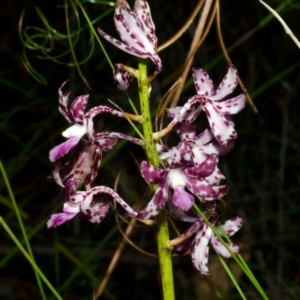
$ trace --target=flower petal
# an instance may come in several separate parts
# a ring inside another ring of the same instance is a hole
[[[66,154],[73,148],[77,145],[81,137],[73,137],[75,138],[70,138],[65,142],[58,145],[51,150],[49,154],[50,161],[53,162],[57,161],[60,158]]]
[[[96,203],[87,208],[81,208],[81,211],[86,218],[87,218],[89,222],[94,223],[99,223],[103,220],[107,213],[109,209],[109,204],[104,202],[100,202],[102,203]]]
[[[67,121],[68,123],[72,123],[74,122],[73,117],[69,110],[68,105],[69,100],[69,96],[71,93],[72,92],[63,93],[62,88],[63,90],[64,85],[70,80],[67,80],[59,87],[58,92],[59,110],[60,112]]]
[[[208,198],[204,200],[213,200],[218,199],[224,197],[227,193],[229,189],[229,187],[225,185],[221,185],[223,186],[213,186],[212,189],[213,189],[215,193],[213,197],[211,197],[215,199],[208,199]]]
[[[191,159],[191,155],[190,150],[188,144],[184,142],[180,142],[177,146],[172,148],[172,150],[171,157],[166,159],[166,161],[168,165],[171,169],[184,167],[188,167],[192,162]]]
[[[193,139],[197,144],[202,146],[203,145],[208,143],[212,140],[214,136],[210,128],[205,129],[203,132],[202,132],[195,138]]]
[[[146,182],[152,185],[157,184],[161,182],[166,179],[167,173],[168,173],[167,170],[156,168],[145,161],[142,161],[140,165],[140,167],[141,173]]]
[[[113,75],[115,83],[118,89],[122,91],[126,91],[131,83],[133,79],[133,77],[130,73],[123,69],[123,65],[121,64],[115,64],[114,66]]]
[[[221,172],[218,167],[216,167],[213,173],[210,175],[206,177],[205,178],[205,179],[209,184],[213,186],[218,185],[223,181],[227,179],[226,178]]]
[[[204,152],[203,154],[202,147],[204,147],[197,144],[197,143],[191,140],[187,141],[187,142],[190,148],[191,155],[194,166],[198,166],[199,165],[207,159],[208,155],[207,156]]]
[[[225,115],[230,114],[235,114],[239,112],[245,107],[246,101],[246,93],[243,93],[236,97],[222,102],[219,102],[215,103],[215,106],[216,110]]]
[[[77,194],[75,193],[76,189],[84,182],[82,180],[71,177],[65,184],[64,191],[64,193],[69,200],[70,196],[74,196]],[[81,196],[77,196],[76,199],[72,199],[72,201],[70,200],[71,202],[78,203],[78,201],[81,202],[81,200],[76,200]],[[82,193],[82,191],[80,191],[76,193]]]
[[[176,253],[180,255],[185,255],[189,254],[192,251],[194,246],[196,242],[195,235],[203,226],[203,221],[202,219],[198,219],[198,220],[194,222],[190,228],[189,228],[174,240],[183,240],[183,242],[177,245],[175,249]]]
[[[135,216],[138,214],[120,197],[115,191],[108,187],[104,186],[96,186],[86,192],[86,198],[81,204],[81,209],[89,209],[93,200],[93,198],[97,195],[105,194],[110,196],[111,197],[121,205],[123,209],[127,211],[130,215]]]
[[[201,149],[203,152],[204,153],[208,155],[215,154],[219,156],[220,156],[224,155],[228,153],[233,149],[234,145],[234,140],[229,140],[226,146],[221,145],[217,142],[208,143],[208,144],[202,146]]]
[[[94,125],[93,118],[98,115],[100,114],[107,113],[113,116],[122,117],[120,118],[125,118],[124,114],[121,112],[113,109],[107,106],[96,106],[89,110],[89,112],[85,115],[86,123],[86,131],[88,138],[89,139],[91,143],[93,143],[98,146],[102,149],[98,144],[96,140],[97,138],[106,137],[107,139],[111,139],[113,138],[108,137],[110,132],[103,132],[102,135],[104,136],[96,136],[96,134],[94,131]],[[115,139],[113,139],[116,143],[118,141]],[[101,146],[101,141],[99,143]]]
[[[143,26],[143,30],[149,40],[152,44],[155,49],[157,46],[157,38],[155,32],[155,27],[154,23],[152,19],[150,8],[148,2],[145,0],[136,0],[134,6],[134,12],[138,19],[139,19]]]
[[[76,214],[68,213],[60,213],[58,214],[53,214],[50,219],[49,219],[47,223],[47,227],[48,229],[59,226],[73,218]]]
[[[217,228],[216,228],[219,234],[222,235],[224,234],[221,232],[225,231],[226,233],[229,237],[236,233],[241,227],[243,223],[243,219],[240,217],[236,217],[227,221],[219,223],[219,224],[223,229],[223,230],[219,230],[221,229]]]
[[[228,95],[233,92],[233,91],[236,87],[238,82],[237,79],[237,71],[233,64],[232,63],[228,63],[228,70],[222,81],[216,90],[214,95],[208,98],[213,101],[218,101],[223,99]]]
[[[81,138],[86,132],[86,127],[82,125],[76,124],[75,124],[67,128],[63,133],[62,131],[62,136],[64,136],[66,138]]]
[[[180,209],[168,201],[166,205],[166,207],[170,215],[174,218],[181,221],[188,222],[194,222],[198,220],[199,219],[198,215],[197,217],[194,217],[189,214],[184,212]],[[207,203],[210,203],[214,201],[211,201]]]
[[[153,216],[155,216],[162,210],[166,203],[168,196],[168,192],[169,186],[167,181],[163,181],[158,187],[153,197],[148,204],[143,210],[138,213],[137,218],[142,219],[148,219]]]
[[[69,202],[65,202],[63,208],[63,212],[65,213],[72,214],[76,214],[80,212],[80,205],[78,202],[77,204]]]
[[[187,211],[191,208],[194,203],[194,196],[188,193],[181,187],[177,188],[175,188],[174,191],[171,202],[173,205],[177,207],[183,211]]]
[[[201,274],[209,276],[211,275],[208,270],[208,259],[209,249],[208,244],[213,234],[212,230],[209,228],[207,224],[203,223],[195,238],[195,245],[192,254],[192,261],[195,268],[201,272]]]
[[[192,71],[192,75],[194,79],[194,82],[196,90],[198,95],[207,96],[211,96],[214,94],[214,90],[213,83],[210,77],[209,76],[203,69],[199,68],[193,68]]]
[[[178,122],[186,123],[190,123],[194,121],[199,115],[201,111],[202,105],[207,99],[203,97],[196,95],[189,99],[179,111],[172,121],[173,122],[177,123]]]
[[[79,96],[73,101],[71,105],[70,112],[75,123],[81,125],[83,125],[84,115],[89,95],[83,95]]]
[[[196,166],[188,168],[182,170],[182,172],[188,176],[193,178],[197,178],[206,177],[212,174],[216,168],[216,167],[218,163],[218,157],[216,154],[212,154],[205,160],[201,163],[196,165]]]
[[[209,184],[203,179],[195,179],[188,177],[187,178],[186,183],[186,187],[194,194],[204,199],[205,200],[209,201],[218,199],[218,195],[215,189],[217,188],[215,187],[213,187]]]
[[[166,146],[160,144],[156,144],[156,148],[159,156],[162,160],[166,160],[165,159],[170,157],[172,152],[172,148],[170,148]]]
[[[232,256],[221,242],[216,236],[213,236],[211,239],[211,243],[213,247],[217,254],[218,255],[224,258],[229,258]],[[240,249],[240,246],[232,244],[227,244],[226,242],[227,247],[229,247],[234,254],[238,254]]]
[[[195,125],[192,123],[186,123],[178,122],[176,128],[177,134],[180,138],[181,141],[194,140],[196,136],[196,132]]]
[[[217,112],[212,103],[207,101],[203,107],[203,111],[204,110],[206,114],[212,130],[216,138],[221,145],[226,146],[229,141],[234,139],[238,136],[233,126],[233,122],[224,117],[221,113]]]

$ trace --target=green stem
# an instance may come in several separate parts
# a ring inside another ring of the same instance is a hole
[[[139,65],[139,70],[138,87],[141,110],[141,113],[144,118],[144,122],[142,124],[145,143],[145,150],[149,163],[155,167],[159,167],[159,162],[158,158],[156,154],[156,150],[153,138],[153,132],[152,127],[150,107],[149,98],[149,94],[148,90],[150,85],[144,82],[147,77],[147,66],[144,60],[140,60]]]
[[[167,212],[163,209],[156,219],[158,232],[157,233],[158,254],[159,258],[161,276],[163,295],[163,300],[175,300],[173,277],[171,254],[170,250],[167,247],[167,243],[169,239],[169,234],[167,216]],[[160,161],[158,156],[153,138],[153,134],[148,88],[149,90],[149,83],[144,82],[147,77],[147,68],[145,60],[139,60],[139,71],[138,86],[141,110],[141,113],[145,119],[143,123],[143,131],[145,143],[145,150],[149,163],[158,168]]]

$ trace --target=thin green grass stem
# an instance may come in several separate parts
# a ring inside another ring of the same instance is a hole
[[[8,263],[14,256],[18,252],[18,248],[16,247],[15,246],[14,248],[0,260],[0,269]],[[45,225],[45,223],[44,222],[40,222],[28,235],[29,240],[37,234]],[[25,242],[24,238],[20,243],[23,245]]]
[[[106,57],[107,61],[112,69],[114,69],[113,63],[111,61],[108,54],[107,53],[99,37],[99,36],[95,30],[91,21],[89,17],[79,0],[74,0],[76,3],[80,8],[86,20],[91,31],[94,35],[96,39],[100,46],[101,50],[102,50],[105,57]]]
[[[247,299],[240,287],[231,271],[224,260],[224,259],[219,256],[220,257],[218,257],[225,270],[233,283],[238,291],[242,299],[247,300]]]
[[[27,250],[32,261],[34,262],[34,257],[25,228],[22,219],[21,215],[19,211],[18,206],[15,200],[14,195],[12,190],[2,162],[1,160],[0,162],[0,167],[3,178],[9,194],[18,221],[25,243]],[[36,279],[40,292],[42,299],[46,300],[46,296],[39,276],[34,267],[34,272]],[[18,242],[20,246],[22,245]]]
[[[0,222],[3,227],[10,237],[14,242],[20,250],[22,253],[32,266],[35,271],[36,274],[38,274],[38,278],[42,279],[46,285],[56,297],[57,299],[62,300],[63,300],[42,272],[38,267],[30,255],[31,254],[28,254],[17,238],[10,229],[1,216],[0,218]]]
[[[158,254],[159,258],[162,287],[164,300],[175,300],[172,263],[171,256],[171,251],[167,247],[167,243],[169,239],[169,235],[167,214],[165,210],[162,210],[156,218],[157,226],[157,234]],[[149,97],[149,84],[145,82],[147,75],[147,66],[145,60],[139,60],[139,70],[138,87],[141,111],[144,118],[143,129],[145,144],[145,150],[148,161],[152,165],[158,168],[160,161],[157,154],[156,147],[153,138],[153,133]]]

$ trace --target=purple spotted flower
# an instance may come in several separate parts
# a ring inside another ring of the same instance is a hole
[[[62,90],[67,81],[60,86],[58,91],[59,107],[60,112],[66,120],[71,126],[61,134],[67,139],[67,141],[55,147],[51,150],[49,155],[51,162],[54,162],[63,156],[76,146],[82,137],[86,132],[86,128],[84,122],[84,113],[87,103],[88,99],[88,95],[83,95],[79,96],[74,100],[69,109],[68,105],[70,92],[65,93],[64,94]]]
[[[155,27],[152,18],[148,2],[145,0],[136,0],[133,12],[130,8],[128,4],[125,0],[116,0],[114,19],[115,27],[123,43],[105,33],[105,32],[98,27],[98,31],[101,36],[118,48],[130,54],[143,59],[151,59],[155,66],[155,71],[152,76],[155,77],[161,72],[162,68],[161,60],[156,51],[157,42],[157,38],[155,34]]]
[[[168,125],[171,126],[178,123],[191,123],[195,121],[202,109],[206,113],[212,132],[217,140],[222,146],[226,146],[234,140],[237,136],[237,134],[234,128],[234,122],[226,115],[235,114],[244,109],[246,98],[246,93],[245,91],[241,94],[233,98],[223,101],[237,86],[237,69],[230,63],[228,63],[228,70],[222,81],[215,91],[212,81],[207,73],[202,69],[195,68],[191,71],[194,79],[195,87],[197,91],[197,95],[190,98],[184,106],[173,109],[172,114],[175,115],[173,121]]]
[[[173,189],[173,194],[171,200],[171,204],[184,211],[186,211],[190,209],[194,202],[194,197],[198,196],[208,201],[214,200],[219,198],[226,194],[228,189],[227,186],[212,185],[206,181],[206,178],[213,173],[218,163],[218,159],[217,155],[213,154],[209,156],[201,163],[196,166],[193,165],[189,149],[186,143],[182,142],[177,146],[173,148],[169,156],[164,161],[167,167],[166,169],[156,168],[144,161],[141,164],[141,173],[146,182],[152,185],[158,185],[155,193],[152,199],[144,209],[138,214],[138,218],[147,219],[158,214],[161,209],[167,204],[169,189]],[[186,187],[190,192],[189,194],[185,189]]]
[[[53,214],[50,219],[47,223],[47,228],[57,227],[70,220],[74,217],[80,212],[92,223],[100,223],[106,215],[109,209],[109,203],[103,195],[108,195],[116,201],[132,216],[136,216],[137,214],[119,195],[110,188],[105,186],[97,186],[87,191],[78,191],[74,190],[74,185],[76,188],[77,183],[70,180],[66,183],[65,188],[67,191],[67,195],[68,201],[64,203],[63,212],[57,214]]]
[[[196,90],[198,95],[205,97],[202,100],[202,109],[206,114],[213,133],[221,145],[227,145],[228,142],[237,137],[237,134],[235,130],[233,121],[226,117],[229,114],[235,114],[239,112],[244,108],[246,99],[246,94],[245,92],[233,98],[221,102],[226,97],[236,88],[238,82],[237,79],[237,69],[230,63],[228,63],[228,70],[222,81],[216,90],[214,88],[213,83],[208,74],[202,69],[193,68],[192,73]]]
[[[71,159],[63,163],[60,161],[55,163],[55,167],[50,177],[53,180],[61,187],[67,200],[64,204],[62,213],[53,214],[47,224],[48,228],[56,227],[68,221],[74,217],[80,212],[92,223],[100,223],[107,213],[109,208],[109,203],[103,195],[107,195],[112,197],[116,201],[132,216],[136,216],[138,214],[130,207],[129,207],[119,195],[111,189],[105,186],[100,186],[94,187],[85,192],[78,189],[84,184],[88,189],[94,182],[101,162],[102,154],[102,150],[97,146],[91,143],[88,143],[79,151],[72,156]]]
[[[69,109],[68,105],[70,92],[64,93],[62,90],[66,82],[64,82],[59,89],[58,93],[59,103],[59,111],[71,126],[61,134],[67,139],[67,141],[55,147],[49,153],[50,161],[54,162],[56,161],[65,155],[78,144],[81,139],[85,136],[87,137],[89,142],[91,142],[104,151],[110,150],[116,143],[119,138],[124,138],[131,141],[137,142],[139,140],[133,138],[131,139],[125,135],[112,132],[95,133],[94,131],[92,119],[97,115],[107,113],[118,117],[125,118],[125,114],[106,106],[97,106],[91,109],[89,112],[85,113],[85,109],[87,104],[88,95],[79,96],[74,100]]]
[[[211,228],[206,224],[202,218],[199,218],[192,224],[193,225],[175,240],[184,240],[175,248],[176,254],[185,255],[192,253],[192,260],[194,267],[204,275],[210,275],[208,268],[209,242],[219,256],[225,258],[229,258],[232,256],[219,239],[215,236]],[[218,214],[214,211],[210,211],[205,213],[207,219],[222,237],[223,235],[223,230],[229,236],[231,236],[239,230],[243,223],[243,219],[239,217],[236,217],[225,222],[217,223],[218,219]],[[227,247],[235,254],[239,254],[240,246],[233,244],[227,244]],[[222,230],[219,228],[222,227]]]
[[[64,164],[60,161],[55,163],[55,167],[52,173],[49,177],[49,179],[54,180],[58,185],[64,189],[66,183],[70,180],[75,180],[77,185],[76,188],[83,184],[90,186],[94,183],[96,176],[97,176],[102,157],[102,152],[100,148],[90,143],[88,143],[83,147],[68,160]],[[68,195],[68,192],[64,193]]]

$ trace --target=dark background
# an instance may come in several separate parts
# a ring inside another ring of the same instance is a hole
[[[75,68],[46,59],[44,51],[25,48],[18,35],[18,25],[22,10],[25,9],[22,30],[38,44],[49,50],[46,54],[54,57],[70,49],[67,39],[55,40],[51,50],[51,39],[45,41],[45,27],[34,8],[38,6],[52,27],[66,35],[65,15],[62,1],[2,1],[1,14],[1,53],[0,60],[1,108],[0,113],[1,157],[28,234],[32,235],[31,244],[37,263],[47,277],[59,291],[64,299],[92,299],[92,294],[103,277],[112,256],[122,238],[116,226],[113,209],[99,226],[90,224],[78,215],[75,219],[56,229],[47,231],[45,224],[52,212],[60,212],[64,198],[59,188],[46,179],[52,168],[48,155],[50,148],[63,141],[60,134],[68,126],[57,110],[57,89],[65,79],[71,79],[67,89],[72,90],[72,97],[86,93],[90,94],[89,106],[106,105],[109,98],[126,110],[130,110],[125,95],[115,89],[109,66],[98,44],[91,50],[90,36],[79,8],[78,12],[83,30],[74,49],[79,61],[85,59],[90,51],[92,55],[81,67],[82,73],[92,90],[87,87]],[[230,52],[230,56],[259,112],[255,114],[248,106],[234,118],[239,136],[234,150],[220,161],[220,167],[226,176],[230,191],[225,198],[226,209],[221,217],[222,221],[240,214],[246,221],[239,233],[233,237],[233,242],[242,244],[242,254],[257,278],[271,299],[299,299],[300,270],[299,265],[299,194],[300,108],[298,96],[300,80],[299,65],[300,51],[275,19],[265,20],[269,13],[256,1],[229,1],[221,1],[221,19],[223,38]],[[160,299],[158,264],[155,258],[148,257],[127,245],[107,287],[104,299]],[[240,299],[212,250],[210,264],[212,289],[206,279],[193,269],[190,257],[174,257],[174,271],[177,299],[214,299],[214,287],[226,299]],[[0,260],[0,299],[41,299],[31,267],[1,227]],[[134,146],[121,144],[113,151],[106,154],[97,180],[98,184],[112,186],[116,175],[125,163],[118,192],[133,205],[139,198],[145,187],[131,154],[141,161],[143,153]],[[167,40],[181,27],[196,5],[196,1],[153,1],[149,0],[158,38],[160,44]],[[164,80],[184,63],[196,25],[195,21],[181,39],[160,53],[164,69],[153,84],[152,107],[156,109],[159,101],[171,84]],[[193,65],[207,70],[217,86],[227,69],[217,38],[214,23],[211,31],[196,55]],[[22,235],[2,176],[0,182],[0,198],[1,216],[21,241]],[[299,38],[300,4],[296,1],[269,1],[273,8],[286,4],[279,13]],[[137,227],[130,238],[140,247],[150,252],[155,253],[154,233],[151,228]],[[248,280],[230,259],[229,264],[249,300],[260,298]],[[112,61],[136,66],[136,59],[120,51],[103,41]],[[99,129],[125,131],[130,128],[124,121],[105,118],[98,123]],[[110,8],[103,4],[85,3],[84,6],[92,21]],[[108,15],[94,24],[117,38],[110,11]],[[31,65],[47,84],[38,83],[24,67],[24,50]],[[180,105],[196,93],[189,74],[188,84],[181,97]],[[70,8],[69,13],[71,28],[76,28],[76,13]],[[72,62],[71,53],[56,59],[64,63]],[[134,83],[128,91],[136,104],[137,96]],[[50,300],[51,293],[45,288]]]

